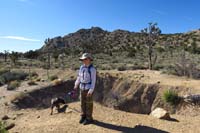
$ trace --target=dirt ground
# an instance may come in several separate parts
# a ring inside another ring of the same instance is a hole
[[[111,132],[116,133],[114,132],[135,133],[165,133],[169,132],[174,133],[199,133],[200,131],[199,122],[200,124],[200,116],[192,118],[186,116],[182,116],[172,115],[172,118],[174,118],[174,121],[170,121],[157,119],[147,115],[143,115],[123,112],[104,107],[98,104],[94,104],[94,117],[95,121],[94,124],[84,126],[78,123],[80,116],[80,104],[81,103],[78,102],[69,104],[69,108],[67,108],[65,113],[58,113],[60,114],[55,113],[53,116],[49,115],[50,111],[49,109],[39,110],[32,110],[32,109],[16,111],[17,112],[11,112],[19,115],[16,120],[16,126],[9,132],[30,133],[43,133],[50,132],[83,133],[94,132],[98,133]]]
[[[200,124],[200,116],[196,116],[194,117],[186,115],[171,115],[172,119],[171,121],[156,119],[151,116],[124,112],[110,108],[105,107],[96,103],[94,105],[94,117],[95,121],[94,124],[83,126],[78,123],[80,116],[80,103],[78,102],[70,103],[66,109],[65,113],[55,113],[51,117],[49,109],[28,109],[14,110],[9,102],[15,97],[20,95],[24,91],[28,92],[32,90],[39,89],[42,87],[47,86],[52,83],[46,82],[39,82],[37,86],[28,86],[27,82],[23,82],[21,87],[20,87],[15,91],[7,91],[5,86],[0,87],[0,118],[5,115],[9,115],[10,119],[6,121],[15,122],[15,127],[8,131],[14,133],[18,132],[19,133],[44,133],[48,132],[61,133],[65,132],[68,133],[80,133],[93,132],[102,133],[107,132],[140,133],[165,133],[169,132],[174,133],[199,133],[200,131],[199,122]],[[169,75],[162,74],[158,71],[138,70],[136,71],[125,71],[121,72],[117,71],[100,71],[99,74],[104,73],[108,73],[118,77],[127,78],[137,81],[145,83],[158,83],[162,85],[173,86],[181,86],[188,87],[188,93],[200,94],[200,88],[197,87],[200,86],[200,81],[191,79],[183,78],[178,77]],[[58,74],[60,78],[67,79],[74,78],[77,72],[73,71],[55,71],[54,74]],[[45,76],[45,72],[38,70],[41,76]],[[8,106],[5,104],[8,103]]]

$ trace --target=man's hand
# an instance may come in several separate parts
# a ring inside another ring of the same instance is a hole
[[[77,89],[78,91],[78,87],[77,87],[72,88],[76,91]]]
[[[87,94],[87,98],[88,97],[92,96],[93,92],[89,90]]]

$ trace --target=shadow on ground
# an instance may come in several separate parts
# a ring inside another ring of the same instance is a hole
[[[62,107],[58,109],[58,113],[64,113],[66,110],[68,106],[69,105],[66,105],[62,106]]]
[[[165,120],[173,122],[178,122],[180,121],[174,118],[170,118]]]
[[[154,128],[146,126],[138,125],[140,126],[131,127],[121,126],[115,125],[108,123],[102,122],[95,120],[93,124],[97,126],[98,126],[109,129],[122,132],[123,133],[169,133],[169,132]]]

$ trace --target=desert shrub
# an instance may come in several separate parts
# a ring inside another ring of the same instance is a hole
[[[3,122],[1,120],[0,123],[0,133],[8,133],[5,128],[5,126]]]
[[[172,90],[168,90],[164,92],[163,96],[163,100],[167,103],[171,104],[172,105],[176,105],[180,102],[180,98],[176,92]]]
[[[187,63],[183,65],[176,63],[176,64],[169,66],[165,67],[165,69],[163,69],[163,73],[164,73],[180,76],[185,76],[190,78],[199,79],[200,77],[200,69],[199,69],[195,66],[198,66],[194,63]]]
[[[60,67],[57,63],[56,65],[55,63],[54,68],[56,68],[56,69]]]
[[[102,65],[98,65],[95,67],[99,70],[111,70],[111,66],[110,66],[106,64]]]
[[[164,68],[164,66],[160,64],[156,64],[153,68],[155,70],[160,70]]]
[[[111,70],[111,67],[109,66],[105,66],[101,67],[101,70]]]
[[[123,71],[127,70],[126,66],[120,66],[116,69],[119,71]]]
[[[38,82],[41,81],[41,78],[37,77],[39,78],[36,78],[37,83]]]
[[[5,85],[3,84],[7,84],[6,83],[5,79],[1,76],[0,77],[0,86]]]
[[[5,73],[9,72],[9,70],[7,69],[0,69],[0,75],[4,74]]]
[[[58,76],[57,75],[53,75],[48,78],[52,81],[58,79]]]
[[[143,70],[148,68],[141,65],[134,65],[132,66],[131,66],[127,69],[132,70]]]
[[[70,66],[71,70],[79,70],[80,68],[80,66],[76,65],[71,67]]]
[[[162,71],[162,73],[167,74],[177,75],[175,71],[175,69],[173,65],[168,65],[170,66],[166,66]]]
[[[20,71],[18,72],[7,72],[1,75],[0,76],[0,84],[3,85],[9,82],[16,80],[18,80],[18,81],[26,79],[26,77],[29,75],[27,73]]]
[[[31,80],[30,81],[29,80],[27,84],[31,86],[33,85],[37,85],[37,83],[35,81]]]
[[[113,62],[111,63],[119,63],[119,60],[115,59],[111,61]]]
[[[35,72],[31,72],[29,76],[32,77],[38,77],[39,75]]]
[[[7,89],[8,90],[14,90],[18,87],[20,86],[20,82],[18,81],[12,81],[8,84]]]

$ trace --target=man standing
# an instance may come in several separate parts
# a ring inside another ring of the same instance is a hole
[[[95,88],[96,78],[96,70],[92,64],[93,59],[90,53],[84,53],[79,60],[81,60],[83,64],[81,66],[78,75],[77,80],[76,78],[74,89],[77,90],[79,86],[80,90],[81,98],[81,108],[82,112],[80,121],[78,122],[86,125],[92,123],[93,121],[92,112],[93,114],[93,97],[92,99],[94,88]]]

